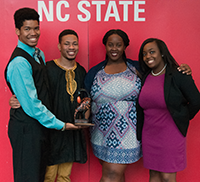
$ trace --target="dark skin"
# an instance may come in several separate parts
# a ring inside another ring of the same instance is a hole
[[[73,67],[75,63],[75,59],[79,49],[78,39],[75,35],[69,34],[64,36],[63,36],[60,43],[58,44],[58,48],[60,52],[60,57],[57,59],[59,64],[63,67],[67,69],[69,69]],[[16,109],[20,107],[21,106],[15,95],[14,95],[10,98],[9,102],[9,105],[14,109]],[[68,130],[74,130],[83,128],[87,128],[87,126],[77,126],[71,123],[66,123],[65,125],[65,129]],[[82,106],[87,108],[88,112],[85,113],[85,117],[88,118],[89,116],[89,112],[88,108],[90,107],[90,102],[87,103],[89,104],[84,104],[84,102],[83,101],[81,106]],[[69,54],[69,52],[73,52],[73,54]]]
[[[158,73],[161,69],[160,75],[164,74],[165,72],[165,68],[163,71],[162,67],[163,68],[165,64],[161,54],[157,45],[156,42],[150,42],[145,45],[143,49],[143,60],[148,67],[151,68],[154,73]],[[150,175],[149,182],[161,182],[165,181],[170,182],[176,182],[176,172],[172,173],[166,173],[153,170],[150,170]]]
[[[113,74],[120,73],[126,70],[127,68],[127,66],[123,59],[122,55],[126,48],[124,44],[123,40],[120,36],[116,34],[113,34],[109,36],[105,47],[106,49],[106,53],[108,57],[108,62],[104,69],[104,71],[108,74]],[[127,166],[127,164],[118,164],[110,163],[100,160],[100,164],[102,165],[102,176],[100,180],[100,182],[123,182],[125,181],[124,177],[124,173]]]
[[[110,36],[109,35],[106,45],[106,50],[108,57],[108,62],[105,68],[104,69],[106,73],[111,74],[119,73],[125,71],[127,67],[122,57],[122,55],[126,48],[122,39],[119,35],[115,34],[114,34]]]
[[[191,75],[192,73],[192,72],[190,68],[187,64],[181,64],[180,67],[176,68],[179,70],[177,71],[182,71],[183,74]]]
[[[126,48],[124,44],[123,40],[119,35],[115,34],[109,36],[105,47],[106,49],[106,53],[108,57],[108,62],[104,69],[105,72],[109,74],[114,74],[122,72],[126,70],[127,68],[127,66],[122,57],[122,55]],[[100,182],[125,182],[125,180],[124,173],[127,166],[127,164],[118,164],[110,163],[100,160],[99,159],[101,166],[102,164],[102,176]],[[184,64],[183,66],[183,63],[179,69],[181,71],[183,71],[187,74],[191,74],[191,71],[188,65]],[[140,76],[139,73],[138,76]]]
[[[111,34],[108,38],[105,48],[106,48],[106,53],[108,57],[108,62],[104,69],[106,73],[110,74],[114,74],[122,72],[126,70],[127,66],[122,57],[122,55],[126,48],[124,44],[123,40],[120,36],[116,34]],[[100,182],[125,182],[124,173],[127,166],[127,164],[118,164],[110,163],[100,160],[100,164],[102,165],[102,176],[100,180]],[[179,68],[179,70],[181,70],[188,75],[191,74],[191,70],[189,66],[185,64],[182,64]],[[21,105],[15,101],[17,101],[17,99],[13,99],[14,97],[12,96],[9,102],[12,107],[13,108],[17,108]]]

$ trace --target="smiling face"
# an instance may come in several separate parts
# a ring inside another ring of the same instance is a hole
[[[20,29],[16,28],[16,34],[17,34],[20,41],[27,45],[31,47],[35,47],[37,44],[39,39],[40,33],[39,24],[37,20],[26,20],[23,22],[23,26]]]
[[[146,65],[154,71],[154,73],[158,72],[163,68],[165,64],[159,49],[155,41],[153,42],[148,43],[144,46],[143,51],[143,61],[144,61]]]
[[[108,57],[108,61],[115,61],[115,62],[119,61],[123,61],[123,60],[122,56],[124,51],[125,51],[125,46],[123,40],[120,36],[116,34],[113,34],[109,36],[107,41],[106,44],[106,53]]]
[[[63,57],[68,60],[71,61],[75,60],[77,54],[79,49],[78,39],[75,35],[71,34],[69,34],[64,36],[63,36],[60,43],[58,45],[58,49],[59,49],[61,53],[61,57]]]

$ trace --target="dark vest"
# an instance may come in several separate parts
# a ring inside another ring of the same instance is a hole
[[[18,182],[25,181],[35,182],[44,181],[44,176],[47,163],[47,156],[49,156],[48,150],[49,152],[48,136],[49,130],[47,129],[36,120],[28,115],[23,111],[22,107],[16,109],[10,109],[10,118],[8,128],[8,134],[13,150],[13,158],[14,176],[14,180]],[[48,109],[50,105],[50,102],[48,90],[48,81],[46,75],[46,68],[44,64],[40,64],[35,61],[33,57],[31,57],[28,53],[23,50],[19,48],[15,48],[15,49],[10,59],[8,65],[12,59],[18,56],[24,57],[30,64],[32,68],[32,75],[37,92],[39,98],[45,106],[46,105]],[[13,90],[10,84],[11,83],[7,83],[12,93],[14,94]],[[7,75],[7,70],[8,64],[5,70],[5,79]],[[24,167],[18,167],[20,166],[26,166]]]
[[[49,88],[48,84],[48,80],[46,72],[46,68],[44,64],[39,64],[38,61],[37,63],[33,57],[32,57],[26,52],[20,48],[16,47],[14,51],[11,56],[10,60],[9,60],[8,64],[16,57],[19,56],[23,57],[29,62],[32,67],[32,74],[35,86],[37,91],[38,99],[41,100],[44,105],[49,109],[51,108],[51,101],[48,89]],[[9,82],[7,82],[7,65],[4,73],[7,84],[13,94],[14,94],[13,90]],[[20,113],[23,114],[25,114],[22,109],[23,108],[18,108],[22,110]],[[20,111],[17,108],[18,112]],[[27,116],[29,117],[28,114]],[[17,118],[19,119],[18,116]]]

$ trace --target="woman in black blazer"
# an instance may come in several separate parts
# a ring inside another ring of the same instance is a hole
[[[189,121],[196,115],[200,108],[200,94],[191,75],[186,75],[177,71],[178,64],[170,53],[166,45],[162,40],[151,38],[144,41],[140,49],[139,56],[139,63],[143,72],[142,87],[138,102],[137,140],[142,140],[143,158],[144,166],[150,170],[150,182],[161,182],[163,181],[176,182],[176,172],[182,170],[186,167],[186,137]]]

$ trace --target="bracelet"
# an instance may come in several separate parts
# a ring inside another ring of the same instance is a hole
[[[65,123],[62,129],[61,130],[61,131],[65,131],[66,129],[66,123]]]

